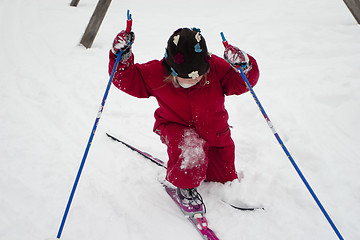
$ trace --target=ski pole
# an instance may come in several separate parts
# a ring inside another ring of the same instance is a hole
[[[238,70],[247,87],[251,93],[253,97],[268,125],[272,131],[275,137],[279,143],[293,166],[303,182],[308,190],[320,209],[327,220],[340,240],[344,240],[341,234],[337,228],[327,212],[314,192],[298,166],[278,134],[269,118],[261,104],[259,100],[251,86],[242,69],[239,66]],[[222,38],[222,40],[224,47],[228,47],[228,43],[222,31],[220,34]]]
[[[99,111],[98,112],[97,116],[90,135],[85,151],[83,155],[81,163],[79,168],[69,197],[63,217],[57,234],[57,238],[60,239],[67,217],[77,186],[84,166],[90,147],[97,128],[103,109],[106,101],[111,84],[118,64],[120,60],[122,55],[125,50],[118,52],[117,57],[115,63],[104,94]],[[131,15],[128,9],[127,14],[127,22],[126,33],[130,33],[131,29],[132,21]]]

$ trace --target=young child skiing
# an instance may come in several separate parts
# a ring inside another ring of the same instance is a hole
[[[168,158],[166,180],[176,186],[178,196],[184,205],[198,206],[203,204],[200,196],[196,189],[203,181],[212,181],[224,183],[236,179],[234,142],[231,137],[228,122],[228,114],[224,105],[226,95],[239,95],[248,91],[236,67],[241,67],[252,86],[257,83],[259,76],[258,66],[254,58],[237,48],[231,45],[226,46],[224,53],[225,60],[208,52],[205,40],[198,28],[180,28],[171,35],[167,43],[164,58],[160,60],[155,60],[142,64],[134,64],[134,56],[131,50],[132,43],[135,37],[133,32],[121,31],[114,40],[112,49],[109,54],[109,73],[111,74],[118,52],[123,51],[121,58],[113,78],[113,84],[121,90],[135,97],[142,98],[156,97],[159,107],[155,112],[155,124],[153,130],[167,146]]]

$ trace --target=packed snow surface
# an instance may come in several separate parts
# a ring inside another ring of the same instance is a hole
[[[279,134],[310,184],[345,239],[360,240],[360,183],[359,179],[360,139],[360,28],[342,0],[305,0],[299,1],[277,0],[231,0],[223,4],[218,1],[176,1],[161,0],[143,1],[137,0],[112,2],[92,47],[88,50],[78,44],[97,4],[96,0],[80,1],[78,7],[69,7],[69,1],[55,0],[1,0],[0,8],[0,240],[34,240],[55,238],[93,125],[108,81],[108,52],[117,33],[126,27],[126,12],[129,8],[133,16],[133,27],[136,37],[133,47],[136,62],[144,63],[150,60],[162,58],[168,37],[179,27],[197,27],[201,29],[210,51],[219,56],[224,52],[219,32],[224,32],[228,41],[256,58],[261,74],[258,85],[254,89]],[[198,234],[183,216],[158,182],[166,176],[163,170],[124,146],[106,137],[107,132],[163,160],[167,160],[166,149],[156,134],[152,133],[153,113],[157,106],[155,99],[136,99],[112,87],[84,168],[61,238],[65,240],[132,239],[201,239]],[[297,239],[301,240],[338,239],[274,137],[253,100],[250,93],[244,95],[228,97],[226,102],[236,148],[236,167],[242,178],[240,182],[222,185],[213,183],[202,184],[199,190],[206,202],[209,223],[221,240],[244,239]],[[246,212],[237,211],[220,201],[225,198],[250,204],[262,204],[266,211]]]

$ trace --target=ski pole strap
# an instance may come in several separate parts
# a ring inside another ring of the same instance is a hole
[[[329,223],[339,239],[342,240],[344,239],[332,220],[315,193],[297,165],[295,161],[288,150],[278,134],[260,102],[254,91],[251,86],[242,69],[240,67],[238,68],[237,68],[242,78],[253,97],[268,125],[272,131],[275,137],[279,143],[285,153],[298,174],[318,206]],[[224,35],[221,31],[221,36],[223,41],[223,45],[226,47],[228,44]]]

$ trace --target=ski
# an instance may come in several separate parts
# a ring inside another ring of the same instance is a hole
[[[265,210],[265,208],[263,207],[253,206],[249,206],[245,204],[244,204],[240,206],[230,203],[224,200],[221,201],[226,204],[235,209],[243,211],[252,211],[261,210]]]
[[[145,158],[149,160],[157,165],[166,169],[167,169],[166,163],[160,159],[152,156],[152,155],[145,152],[117,138],[107,133],[106,134],[107,136],[113,140],[117,142],[121,143],[127,147],[143,156]],[[237,210],[244,211],[249,211],[262,210],[266,210],[262,207],[254,206],[249,206],[244,204],[240,206],[232,204],[226,201],[222,200],[222,202],[233,208]]]
[[[180,201],[177,194],[176,193],[176,188],[166,185],[168,184],[163,184],[164,187],[166,191],[171,198],[174,202],[180,209],[184,215],[201,235],[203,239],[208,240],[219,240],[219,239],[211,228],[208,227],[208,223],[203,211],[199,211],[189,212],[184,211],[180,204]]]
[[[200,234],[204,240],[220,240],[216,235],[213,230],[208,227],[207,219],[202,211],[188,212],[184,211],[181,206],[178,198],[176,192],[176,188],[163,183],[161,183],[164,187],[165,190],[184,215]],[[132,150],[135,151],[147,159],[156,164],[166,169],[167,168],[165,162],[159,159],[128,144],[123,141],[116,138],[110,134],[106,133],[107,136],[113,140],[121,143]]]
[[[113,136],[107,133],[106,134],[107,136],[113,140],[121,143],[132,150],[135,151],[147,159],[151,161],[157,165],[166,169],[167,169],[167,167],[164,161],[160,160],[161,159],[156,158],[151,155],[136,148]]]

